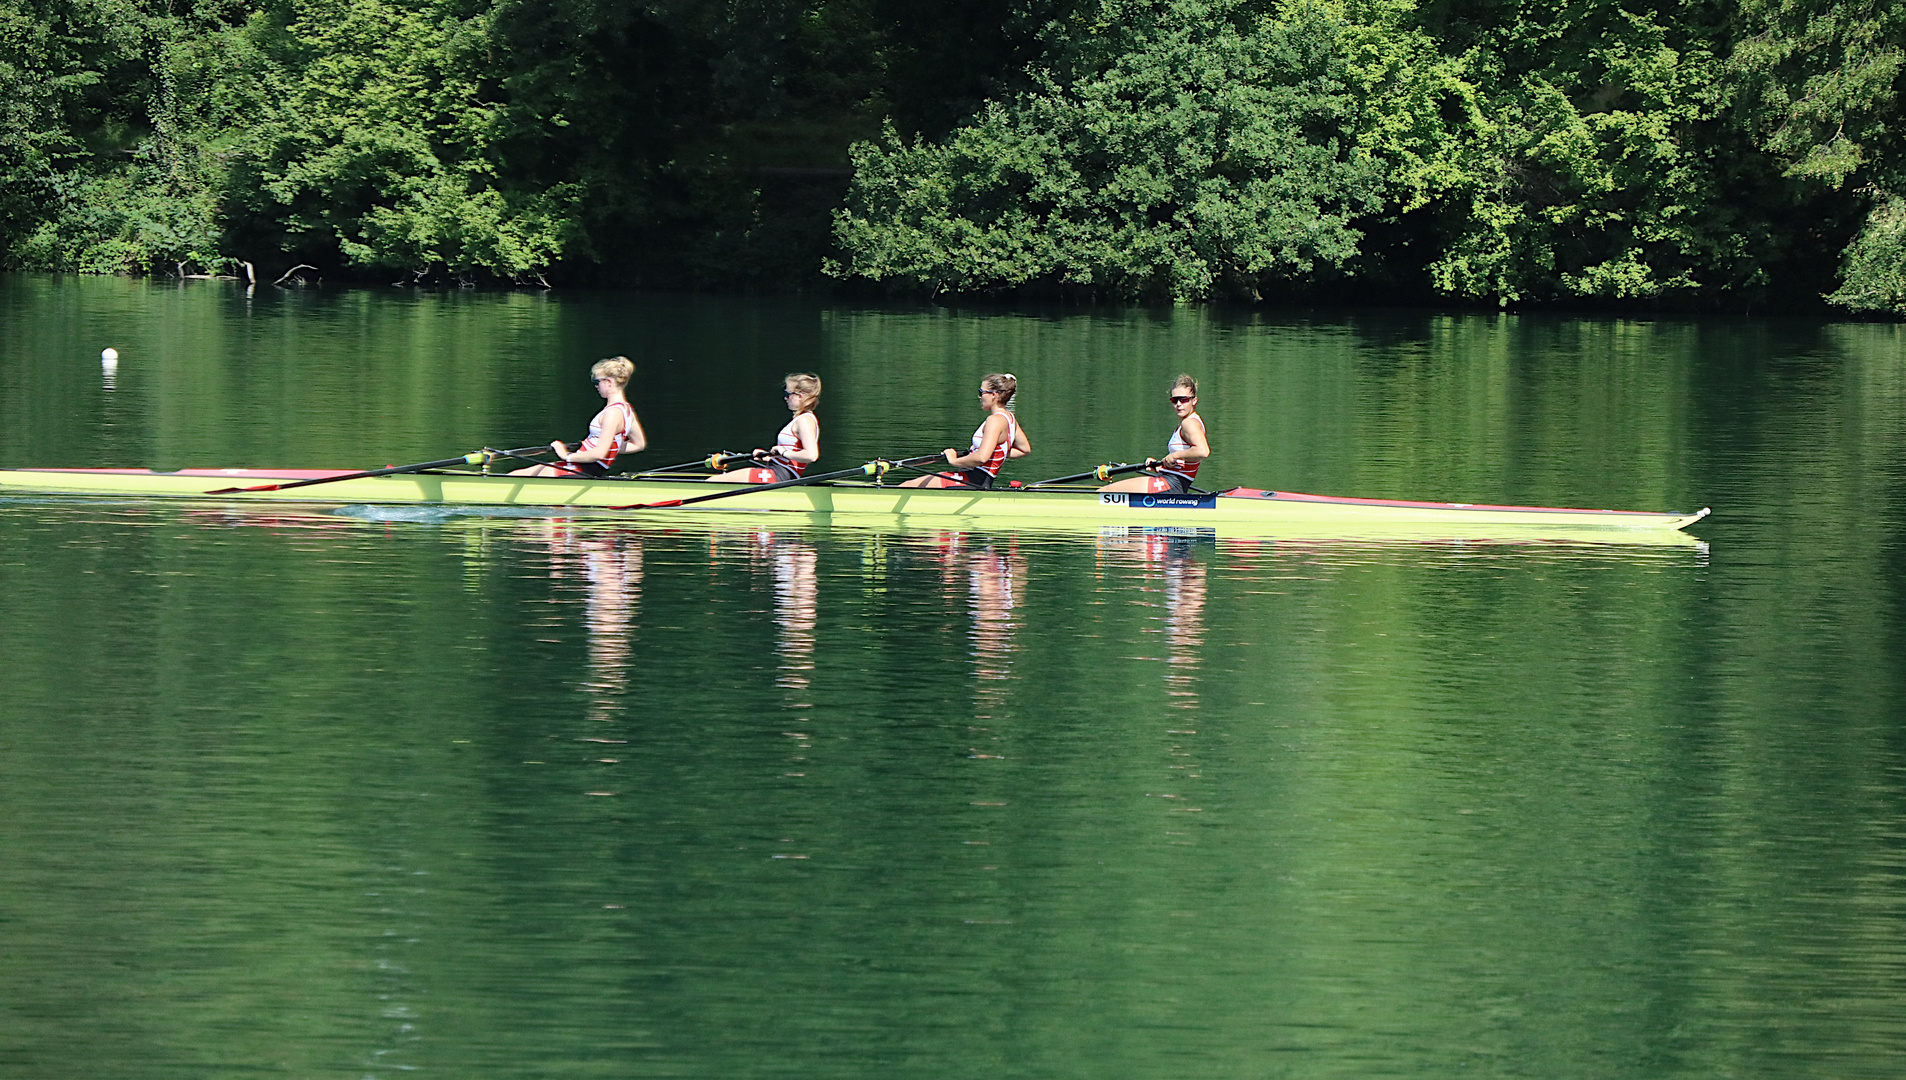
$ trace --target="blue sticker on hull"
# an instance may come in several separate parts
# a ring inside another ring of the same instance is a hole
[[[1101,493],[1101,505],[1146,509],[1216,509],[1216,495],[1194,495],[1123,493]]]

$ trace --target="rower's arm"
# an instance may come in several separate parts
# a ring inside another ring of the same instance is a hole
[[[1030,444],[1025,432],[1023,425],[1014,425],[1015,432],[1013,441],[1008,449],[1007,458],[1012,459],[1023,457],[1030,454]]]
[[[947,456],[949,465],[962,468],[975,467],[989,460],[1000,441],[1001,435],[1000,427],[1007,423],[1004,417],[996,414],[986,420],[982,428],[981,444],[967,453],[954,455],[949,449]],[[1011,456],[1010,447],[1007,456]],[[1000,421],[996,426],[995,420]]]
[[[810,411],[798,415],[794,421],[801,444],[801,449],[778,451],[789,461],[804,464],[813,464],[820,456],[818,419]]]
[[[1185,449],[1169,452],[1159,461],[1164,462],[1198,462],[1210,457],[1211,451],[1202,419],[1194,416],[1186,419],[1180,426],[1180,431],[1188,445]]]
[[[585,439],[576,449],[567,453],[563,460],[573,463],[588,463],[601,461],[605,455],[604,444],[592,445],[590,440]]]
[[[574,463],[602,462],[607,456],[607,448],[613,444],[621,431],[623,422],[621,410],[606,410],[601,417],[601,440],[587,440],[577,449],[569,454],[565,460]],[[634,420],[633,409],[628,414],[634,422],[624,452],[638,452],[646,447],[646,439],[638,420]]]

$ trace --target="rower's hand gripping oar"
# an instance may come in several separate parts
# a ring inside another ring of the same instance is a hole
[[[1102,483],[1109,481],[1112,477],[1137,472],[1155,471],[1161,463],[1156,459],[1148,459],[1144,462],[1136,464],[1103,464],[1090,471],[1038,481],[1024,485],[1026,489],[1059,484],[1090,480],[1095,480]]]
[[[681,507],[715,500],[788,487],[814,484],[832,480],[861,476],[871,476],[878,479],[894,468],[909,468],[932,461],[943,460],[943,455],[936,454],[895,461],[877,459],[854,468],[766,484],[739,486],[710,494],[688,498],[611,507],[612,510],[633,510]]]
[[[230,487],[204,492],[209,495],[278,491],[354,479],[419,472],[462,465],[482,465],[495,456],[518,456],[539,452],[549,453],[549,446],[531,447],[508,451],[481,450],[450,459],[347,473],[334,476],[247,487]]]

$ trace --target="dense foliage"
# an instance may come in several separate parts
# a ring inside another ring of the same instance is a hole
[[[1402,0],[1100,0],[1075,15],[1038,89],[996,105],[944,143],[890,138],[860,150],[852,201],[838,221],[848,272],[938,288],[1010,287],[1057,279],[1115,293],[1190,299],[1314,287],[1333,277],[1500,302],[1557,298],[1754,299],[1790,285],[1848,242],[1849,222],[1873,195],[1842,192],[1858,152],[1811,147],[1787,113],[1813,119],[1818,107],[1779,94],[1825,76],[1870,88],[1891,71],[1855,78],[1814,58],[1765,53],[1786,10],[1741,21],[1767,30],[1752,41],[1760,59],[1731,58],[1733,27],[1718,4],[1444,2],[1419,7]],[[1262,131],[1278,131],[1336,166],[1324,171],[1284,150],[1265,153]],[[1876,226],[1856,249],[1883,264],[1891,250]],[[1178,242],[1134,243],[1133,218]],[[1279,206],[1251,196],[1270,184],[1285,194]],[[1822,153],[1844,164],[1845,172],[1820,168]],[[1093,258],[1110,248],[1121,262]]]
[[[1896,136],[1906,17],[1873,0],[1196,0],[648,0],[0,0],[0,254],[10,266],[102,272],[232,272],[248,261],[270,276],[303,262],[323,273],[412,280],[591,280],[762,288],[819,283],[819,274],[923,292],[1062,292],[1097,298],[1289,298],[1606,302],[1738,307],[1830,300],[1854,309],[1906,314],[1906,165]]]

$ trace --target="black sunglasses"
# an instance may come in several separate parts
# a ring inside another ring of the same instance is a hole
[[[1194,400],[1194,396],[1180,396],[1174,395],[1169,397],[1170,403],[1177,404],[1186,403]]]

